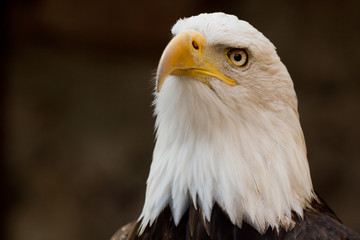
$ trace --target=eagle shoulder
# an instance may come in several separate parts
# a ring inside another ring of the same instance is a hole
[[[133,221],[123,226],[115,232],[115,233],[111,238],[111,240],[129,240],[133,239],[134,233],[136,233],[137,225],[137,221]]]
[[[303,219],[297,222],[292,230],[288,232],[283,231],[279,233],[279,239],[291,239],[298,240],[296,239],[317,240],[321,240],[325,239],[330,240],[360,240],[360,235],[347,227],[337,220],[328,215],[316,215],[312,213],[305,213]]]
[[[341,221],[327,204],[318,196],[318,200],[313,200],[310,208],[304,209],[304,214],[303,219],[295,215],[293,219],[294,219],[295,223],[294,228],[287,232],[281,230],[279,234],[279,239],[295,239],[320,240],[324,239],[331,240],[360,240],[360,235],[344,225]]]

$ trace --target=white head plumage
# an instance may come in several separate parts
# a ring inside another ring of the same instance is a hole
[[[263,232],[269,227],[290,226],[292,210],[302,215],[303,208],[310,202],[314,195],[307,161],[305,144],[297,110],[297,100],[290,75],[278,56],[272,43],[247,22],[239,20],[234,16],[221,13],[211,13],[179,20],[171,30],[175,37],[166,49],[158,68],[158,84],[154,102],[155,106],[157,137],[150,173],[148,178],[145,204],[141,215],[142,229],[151,224],[166,206],[170,204],[175,224],[179,222],[191,201],[203,211],[206,219],[210,221],[211,212],[215,201],[226,212],[233,223],[240,226],[243,220],[255,227],[259,232]],[[247,63],[240,67],[234,65],[229,57],[229,50],[238,49],[246,52]],[[180,43],[189,46],[186,54],[172,49]],[[183,58],[176,58],[180,53]],[[179,65],[178,61],[186,61]]]

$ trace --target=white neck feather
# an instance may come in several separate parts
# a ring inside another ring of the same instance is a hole
[[[142,219],[142,231],[147,225],[152,223],[167,205],[171,207],[175,224],[177,224],[193,199],[195,205],[201,208],[207,220],[210,221],[213,204],[217,202],[228,215],[232,222],[240,227],[243,220],[255,227],[260,232],[264,232],[268,227],[291,226],[291,212],[294,211],[301,215],[304,208],[313,196],[312,186],[306,154],[306,149],[296,107],[288,105],[277,111],[267,110],[254,103],[240,105],[236,110],[228,107],[224,101],[213,100],[206,93],[209,87],[197,81],[170,77],[163,89],[155,98],[157,121],[157,139],[150,172],[147,183],[146,200],[140,219]],[[184,81],[191,81],[191,84],[184,84]]]

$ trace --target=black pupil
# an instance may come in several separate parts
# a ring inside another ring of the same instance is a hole
[[[242,55],[239,53],[234,53],[234,57],[233,57],[235,61],[239,62],[242,58]]]

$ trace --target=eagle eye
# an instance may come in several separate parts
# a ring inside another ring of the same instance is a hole
[[[230,62],[234,65],[238,67],[244,67],[247,65],[248,61],[248,53],[243,49],[239,49],[235,48],[237,49],[230,49],[226,54]]]

